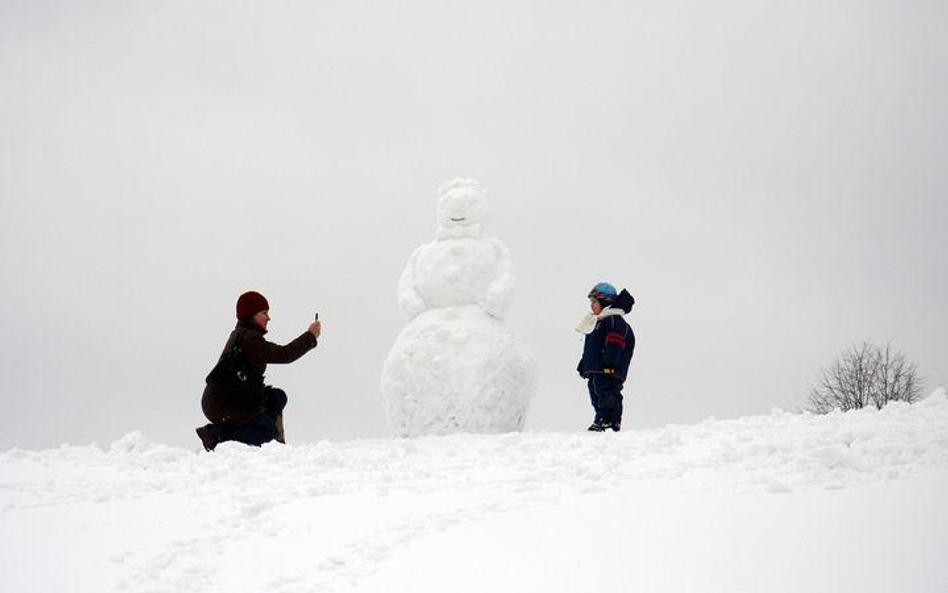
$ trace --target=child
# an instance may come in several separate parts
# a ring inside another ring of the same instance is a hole
[[[622,412],[622,387],[627,375],[635,344],[635,335],[622,316],[630,312],[635,300],[625,289],[618,295],[615,287],[603,281],[595,285],[588,295],[592,313],[584,318],[577,330],[586,335],[583,354],[577,368],[580,376],[587,380],[591,402],[595,412],[595,419],[588,431],[602,432],[608,429],[620,431]]]

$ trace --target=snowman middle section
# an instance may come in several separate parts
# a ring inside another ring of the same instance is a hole
[[[479,303],[494,285],[514,282],[512,277],[506,278],[505,247],[497,240],[468,238],[435,241],[418,248],[413,259],[411,273],[411,283],[429,309]],[[502,317],[508,303],[503,303],[503,311],[496,312]]]

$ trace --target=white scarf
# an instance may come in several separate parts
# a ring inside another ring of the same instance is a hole
[[[626,314],[623,310],[610,307],[605,309],[598,315],[592,313],[586,314],[575,329],[578,332],[587,335],[594,331],[598,321],[607,317],[617,315],[622,315]]]

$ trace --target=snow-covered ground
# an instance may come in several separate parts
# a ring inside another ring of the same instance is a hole
[[[201,592],[296,593],[330,591],[398,592],[573,591],[761,591],[946,592],[948,582],[948,400],[942,389],[918,404],[824,416],[783,413],[625,433],[531,433],[494,436],[461,435],[403,440],[374,440],[251,448],[226,443],[212,453],[166,447],[133,432],[105,449],[78,445],[37,452],[14,449],[0,455],[0,590],[6,593]]]

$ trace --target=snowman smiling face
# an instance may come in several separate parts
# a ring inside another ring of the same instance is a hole
[[[489,210],[487,202],[482,190],[477,187],[460,187],[447,192],[440,198],[437,211],[437,218],[439,226],[439,235],[459,237],[463,236],[476,237],[481,235],[481,228],[487,217]]]

